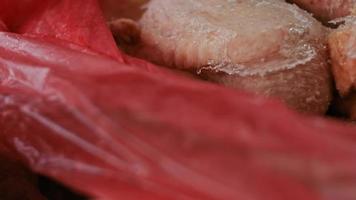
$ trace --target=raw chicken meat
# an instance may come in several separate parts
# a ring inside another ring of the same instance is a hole
[[[332,69],[335,79],[337,88],[341,95],[344,96],[348,95],[353,89],[356,89],[356,17],[351,16],[346,19],[346,25],[340,27],[336,30],[331,33],[329,37],[329,44],[330,52],[332,60]]]
[[[342,17],[346,16],[351,13],[350,12],[352,8],[356,3],[356,1],[354,0],[287,0],[290,2],[296,3],[296,4],[314,14],[315,16],[316,17],[324,22],[328,22],[328,21],[333,19]]]
[[[331,96],[331,83],[329,73],[329,67],[326,61],[325,35],[326,31],[321,24],[304,11],[295,6],[276,0],[267,0],[263,1],[249,0],[245,1],[229,0],[153,0],[147,5],[147,9],[140,21],[141,32],[138,44],[122,44],[129,53],[152,61],[158,64],[196,72],[203,78],[234,88],[246,90],[265,95],[278,97],[292,107],[303,112],[314,113],[324,113],[328,107]],[[122,25],[120,21],[115,23]]]
[[[352,118],[350,119],[356,120],[356,100],[355,96],[356,88],[356,16],[350,16],[345,19],[345,24],[332,32],[329,37],[329,44],[330,52],[332,63],[332,69],[336,84],[337,89],[342,98],[345,98],[345,101],[339,100],[339,107],[346,113]]]

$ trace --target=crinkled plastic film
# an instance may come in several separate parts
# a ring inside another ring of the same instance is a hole
[[[34,171],[51,177],[91,197],[103,200],[123,199],[127,200],[156,199],[193,199],[216,200],[220,199],[269,200],[305,200],[354,199],[356,194],[353,189],[356,185],[356,130],[354,126],[319,118],[303,116],[290,111],[278,102],[190,79],[137,59],[131,58],[118,51],[98,7],[94,0],[43,1],[34,14],[22,21],[13,32],[0,32],[0,144],[7,149],[6,153],[15,159],[20,159]],[[63,9],[67,10],[65,19]]]

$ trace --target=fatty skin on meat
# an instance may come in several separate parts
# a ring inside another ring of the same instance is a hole
[[[354,0],[289,0],[289,1],[298,5],[302,8],[305,9],[310,12],[313,13],[314,16],[323,21],[326,22],[337,18],[344,17],[350,14],[352,8],[356,5],[356,1]]]

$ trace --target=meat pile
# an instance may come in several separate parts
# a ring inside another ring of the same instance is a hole
[[[295,3],[305,9],[312,13],[315,17],[326,23],[331,20],[342,17],[344,17],[350,14],[350,12],[355,4],[355,0],[287,0],[294,3]]]
[[[328,40],[332,70],[336,85],[337,90],[339,95],[336,97],[334,106],[339,113],[345,115],[352,120],[356,120],[356,96],[354,91],[356,84],[356,63],[355,59],[356,49],[356,20],[355,16],[356,2],[351,0],[320,1],[316,2],[312,0],[295,0],[294,2],[306,9],[310,11],[325,22],[329,20],[335,20],[333,21],[328,21],[333,24],[341,24],[337,29],[333,29],[329,35]]]
[[[139,22],[141,35],[139,41],[126,48],[129,53],[154,62],[161,65],[194,71],[204,78],[233,88],[246,90],[267,96],[278,97],[292,107],[300,111],[311,113],[325,113],[331,100],[331,80],[327,63],[325,28],[307,13],[296,6],[279,1],[271,0],[265,1],[189,0],[151,0]],[[115,23],[122,24],[122,19]],[[126,34],[120,32],[119,37]]]
[[[201,78],[233,88],[252,92],[266,96],[276,97],[294,109],[307,113],[324,114],[329,107],[332,96],[332,83],[328,61],[329,57],[327,38],[330,30],[315,19],[308,13],[294,5],[278,0],[266,0],[262,1],[252,0],[238,1],[216,0],[201,1],[197,0],[184,1],[176,0],[151,0],[145,7],[145,11],[138,22],[121,18],[111,23],[112,30],[119,44],[126,52],[164,66],[191,71],[198,74]],[[293,2],[310,11],[316,16],[326,21],[350,14],[354,2],[349,0],[327,2],[323,1],[317,3],[309,0]],[[337,80],[340,75],[334,68],[339,68],[334,61],[333,70]],[[334,47],[331,34],[331,53],[335,54]],[[347,20],[354,21],[354,17]],[[346,72],[348,76],[355,76]],[[345,101],[341,100],[343,106]],[[342,107],[337,108],[341,111]]]
[[[96,0],[24,0],[20,1],[0,1],[1,20],[0,43],[0,153],[4,155],[11,169],[17,169],[14,178],[20,186],[10,181],[0,186],[0,199],[7,198],[1,191],[12,191],[7,188],[23,186],[26,190],[13,191],[9,196],[25,191],[26,197],[32,200],[46,198],[36,189],[36,180],[23,166],[30,168],[33,172],[50,177],[93,199],[102,200],[158,200],[162,199],[247,200],[328,200],[333,199],[344,200],[355,199],[356,169],[356,127],[346,123],[298,113],[276,100],[240,90],[240,85],[250,79],[256,84],[260,81],[275,86],[265,95],[277,96],[290,105],[306,112],[320,113],[324,112],[331,97],[331,78],[326,60],[326,29],[308,14],[295,6],[279,1],[217,1],[184,0],[151,1],[139,23],[128,20],[113,22],[118,24],[116,35],[120,43],[127,51],[171,67],[199,72],[203,78],[223,83],[229,87],[199,80],[127,55],[118,49]],[[159,38],[147,32],[151,27],[142,28],[144,19],[148,22],[158,16],[166,16],[168,23],[183,23],[180,27],[193,26],[195,31],[190,34],[177,31],[176,26],[162,26],[163,21],[150,24],[156,26]],[[311,94],[311,100],[298,96],[296,103],[272,90],[282,91],[289,95],[299,87],[308,87],[300,95]],[[232,12],[220,13],[219,9],[232,9],[234,4],[244,6],[240,16]],[[191,19],[192,24],[168,18],[180,15]],[[255,87],[251,84],[249,90],[259,94],[265,86]],[[220,49],[191,48],[195,45],[211,45]],[[175,8],[182,13],[172,12],[169,16],[163,8]],[[189,43],[211,37],[211,43]],[[210,8],[196,15],[197,9],[206,5]],[[185,52],[183,47],[169,43],[181,41],[189,53]],[[190,12],[185,12],[185,2],[190,2]],[[230,75],[225,69],[240,67]],[[7,11],[12,9],[24,14],[20,16]],[[205,26],[213,30],[210,34],[202,30]],[[265,32],[254,31],[256,27],[262,27]],[[225,33],[227,41],[218,41]],[[204,26],[198,29],[195,19]],[[237,23],[233,18],[248,20]],[[219,25],[221,19],[227,23],[223,26]],[[242,32],[232,37],[231,32]],[[156,40],[160,45],[146,41]],[[166,1],[172,4],[161,7]],[[224,29],[225,25],[234,29]],[[155,7],[162,8],[152,12]],[[1,174],[10,170],[1,170]],[[150,44],[151,50],[146,49]]]
[[[356,26],[356,20],[355,16],[350,16],[344,19],[346,23],[330,34],[329,39],[330,48],[333,70],[335,76],[336,86],[339,93],[340,97],[337,101],[337,105],[338,109],[352,119],[356,121],[356,97],[355,93],[356,85]]]

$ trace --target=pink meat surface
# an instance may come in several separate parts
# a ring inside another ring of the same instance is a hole
[[[338,103],[339,109],[353,120],[356,120],[356,78],[356,20],[355,16],[348,16],[346,20],[345,24],[341,26],[337,29],[332,32],[329,37],[329,44],[331,59],[332,69],[336,84],[336,87],[341,97]]]
[[[354,0],[287,0],[290,2],[296,3],[296,4],[312,13],[316,17],[320,19],[325,22],[338,18],[347,16],[351,13],[351,9],[356,5],[356,1]]]
[[[192,71],[211,81],[233,88],[253,92],[257,94],[276,97],[296,110],[308,113],[324,114],[328,107],[331,97],[331,80],[329,68],[327,61],[326,36],[327,30],[309,14],[296,6],[277,0],[256,1],[252,0],[238,1],[216,0],[151,0],[146,6],[146,10],[139,22],[141,36],[131,45],[122,45],[129,53],[165,66]],[[113,29],[114,33],[125,35],[117,42],[127,41],[127,33],[138,34],[129,30],[135,28],[126,21],[127,31],[124,30],[122,20],[118,20]]]

